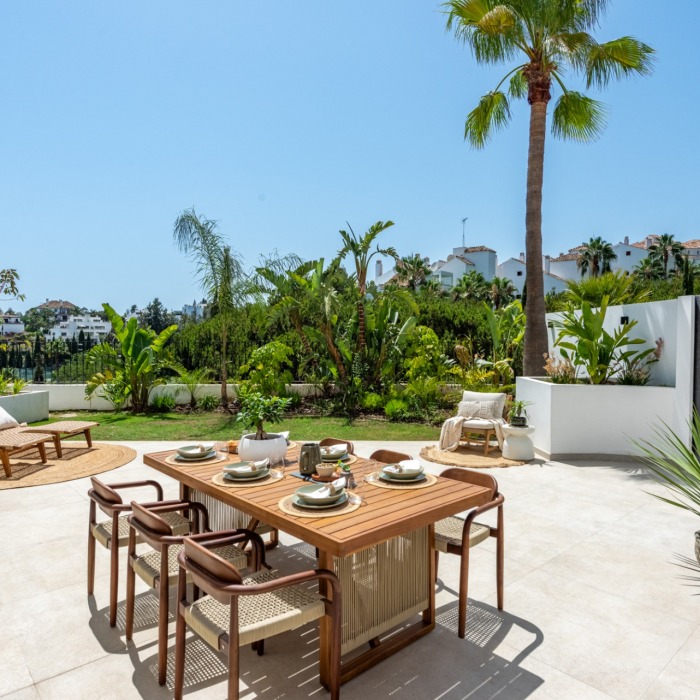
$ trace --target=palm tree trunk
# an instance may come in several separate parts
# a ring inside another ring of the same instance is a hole
[[[228,328],[224,319],[221,319],[222,325],[222,349],[221,372],[221,402],[224,407],[228,407],[227,382],[228,377],[227,374],[227,344]]]
[[[364,307],[362,301],[357,301],[358,321],[358,350],[361,354],[366,349],[366,333],[365,318]]]
[[[329,352],[335,364],[338,371],[338,376],[341,382],[345,383],[347,379],[346,371],[340,353],[333,340],[332,335],[332,329],[328,327],[323,327],[322,330],[327,346]]]
[[[526,328],[524,342],[524,353],[523,368],[525,376],[538,376],[542,374],[544,363],[544,354],[548,352],[548,346],[545,319],[544,290],[542,260],[542,191],[546,124],[547,100],[532,102],[531,107],[527,177],[526,214],[526,276],[528,288],[526,303]]]

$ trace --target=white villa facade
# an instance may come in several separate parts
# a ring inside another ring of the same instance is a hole
[[[89,338],[94,341],[101,341],[112,329],[111,323],[95,316],[79,316],[69,315],[65,321],[62,321],[53,326],[45,336],[47,340],[63,339],[64,340],[71,340],[75,337],[77,339],[82,331],[84,337]]]
[[[0,335],[6,336],[20,334],[24,332],[25,326],[18,315],[14,314],[2,314],[0,317]]]
[[[525,257],[522,252],[518,258],[510,258],[499,264],[496,251],[485,246],[462,247],[453,248],[452,254],[431,264],[431,273],[429,277],[439,282],[443,291],[449,291],[458,283],[459,279],[472,270],[479,272],[489,281],[495,276],[510,279],[516,289],[516,297],[522,296],[526,278]],[[555,257],[544,254],[542,264],[545,293],[554,292],[559,293],[566,290],[566,280],[580,280],[581,274],[577,264],[579,252],[584,246],[577,246]],[[621,242],[612,245],[617,258],[611,262],[610,267],[613,272],[621,271],[630,274],[649,253],[649,247],[655,243],[658,236],[652,234],[637,242],[631,243],[626,235]],[[380,289],[395,278],[395,268],[384,272],[381,261],[377,261],[376,266],[375,282]],[[700,264],[700,239],[693,239],[682,243],[685,249],[684,254],[694,263]],[[669,269],[673,269],[672,261]]]

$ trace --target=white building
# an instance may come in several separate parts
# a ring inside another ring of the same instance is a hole
[[[524,256],[522,253],[520,258],[510,258],[497,266],[497,276],[510,279],[516,290],[516,298],[521,298],[525,284],[526,274],[526,269]],[[549,256],[544,256],[543,269],[544,294],[552,292],[560,293],[566,290],[566,281],[562,278],[547,269],[549,262]]]
[[[194,302],[190,304],[183,305],[182,310],[182,314],[187,316],[195,320],[203,320],[208,304],[204,301],[200,303]],[[175,314],[178,312],[172,312]]]
[[[24,332],[25,326],[18,315],[12,314],[2,314],[0,317],[0,335],[6,336],[20,334]]]
[[[56,324],[45,336],[47,340],[61,339],[66,340],[78,339],[81,331],[85,337],[98,342],[104,339],[112,329],[111,323],[98,317],[88,316],[77,316],[69,315],[66,320]]]

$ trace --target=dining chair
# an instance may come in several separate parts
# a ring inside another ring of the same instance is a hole
[[[406,454],[385,449],[379,449],[372,453],[369,459],[374,460],[388,464],[394,464],[406,460],[411,460],[410,456]]]
[[[489,488],[489,499],[487,503],[469,511],[466,518],[450,516],[435,523],[435,564],[436,577],[440,552],[459,555],[461,557],[458,611],[458,636],[463,639],[466,633],[469,563],[469,549],[490,537],[495,537],[497,545],[496,560],[497,595],[497,608],[503,611],[504,533],[503,508],[504,498],[498,491],[498,485],[496,479],[490,475],[459,468],[449,468],[441,473],[440,476],[470,484]],[[475,522],[476,516],[497,507],[497,526],[493,527]]]
[[[181,501],[164,505],[152,504],[145,506],[132,501],[132,511],[128,518],[130,526],[128,549],[126,600],[126,640],[131,641],[133,634],[135,599],[135,578],[137,574],[151,589],[157,590],[159,604],[158,627],[158,678],[160,686],[165,684],[167,668],[167,648],[169,601],[169,588],[177,583],[179,570],[177,556],[182,547],[184,535],[175,535],[166,518],[168,514],[175,512],[190,512],[194,534],[208,531],[208,511],[199,502]],[[231,562],[238,568],[246,568],[248,560],[242,549],[234,546],[223,546],[216,549],[220,558]],[[136,535],[151,548],[147,553],[136,554]]]
[[[87,492],[90,500],[87,560],[87,583],[88,595],[94,595],[95,563],[96,541],[110,551],[110,576],[109,623],[112,628],[116,625],[118,589],[119,555],[119,548],[127,546],[129,535],[129,525],[126,517],[131,511],[131,504],[125,504],[118,491],[124,489],[130,489],[147,487],[155,490],[155,502],[164,503],[162,486],[156,481],[146,480],[113,484],[106,484],[95,477],[91,477],[92,488]],[[175,534],[184,534],[189,532],[189,521],[180,514],[174,512],[165,514],[165,518]],[[97,522],[97,507],[108,516],[109,520]]]
[[[329,437],[319,440],[319,444],[322,448],[323,446],[340,445],[345,445],[347,450],[348,454],[354,454],[354,444],[352,441],[340,439]]]
[[[339,580],[331,571],[320,569],[283,576],[274,571],[260,570],[244,578],[234,563],[223,559],[217,552],[217,546],[235,546],[245,538],[251,542],[257,561],[264,561],[264,546],[259,536],[245,531],[212,532],[210,537],[186,537],[178,558],[180,566],[176,631],[174,697],[181,700],[183,695],[186,627],[190,628],[215,650],[225,652],[228,659],[228,700],[239,700],[239,647],[252,643],[258,654],[263,656],[265,639],[322,618],[327,618],[332,630],[332,642],[327,652],[327,658],[320,660],[329,667],[331,700],[338,700],[340,684],[341,610],[341,592]],[[188,601],[186,591],[186,577],[188,573],[196,586],[207,594],[192,602]],[[309,590],[307,584],[315,580],[330,592],[330,596]]]

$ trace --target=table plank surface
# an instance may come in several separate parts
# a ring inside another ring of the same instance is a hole
[[[378,488],[366,483],[361,492],[367,501],[353,512],[335,517],[311,518],[290,515],[280,510],[278,503],[281,498],[291,494],[305,482],[290,475],[291,471],[298,470],[299,445],[291,445],[286,457],[285,478],[275,482],[242,488],[225,488],[212,483],[211,478],[222,471],[224,465],[239,461],[238,455],[230,455],[228,460],[195,465],[168,464],[165,460],[175,453],[171,450],[143,455],[145,464],[179,481],[189,487],[209,495],[337,557],[343,557],[394,537],[431,524],[440,519],[485,503],[488,499],[488,489],[439,477],[435,485],[420,489],[399,490]],[[355,478],[378,469],[379,463],[361,458],[351,466]]]

